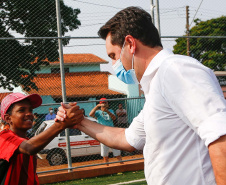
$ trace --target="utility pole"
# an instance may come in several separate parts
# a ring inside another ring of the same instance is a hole
[[[59,50],[60,68],[61,76],[62,94],[62,98],[64,103],[68,102],[67,101],[66,95],[65,78],[64,64],[63,57],[63,50],[62,39],[60,38],[58,40]],[[68,172],[69,172],[73,171],[71,170],[72,166],[71,153],[70,143],[69,130],[67,127],[65,131],[66,135],[66,142],[67,146],[66,151],[67,151],[68,167],[69,168]],[[62,36],[61,23],[60,4],[60,0],[56,0],[56,9],[57,23],[57,27],[58,37],[63,37]]]
[[[159,34],[159,36],[161,36],[160,23],[160,17],[159,4],[159,0],[156,0],[156,5],[157,19],[157,27]]]
[[[155,25],[154,12],[154,8],[155,8],[153,0],[149,0],[151,1],[151,7],[150,5],[152,19],[153,24]]]
[[[191,35],[190,34],[189,27],[189,6],[186,6],[186,30],[187,36]],[[190,42],[189,38],[187,38],[187,55],[190,56]]]

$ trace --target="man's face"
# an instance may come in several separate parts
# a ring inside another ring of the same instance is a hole
[[[49,110],[50,114],[53,114],[53,109],[51,107]]]
[[[126,70],[128,70],[132,68],[132,56],[128,50],[127,46],[126,48],[126,43],[123,50],[122,49],[120,46],[116,45],[112,45],[111,40],[111,34],[109,33],[106,38],[106,50],[108,55],[112,60],[112,65],[114,65],[116,61],[120,58],[120,52],[121,54],[121,60],[123,65]]]
[[[107,103],[106,101],[102,103],[101,110],[103,111],[107,108],[109,107],[108,102]]]

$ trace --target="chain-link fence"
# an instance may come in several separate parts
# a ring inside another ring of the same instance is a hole
[[[101,148],[100,143],[84,133],[78,130],[74,129],[69,129],[70,140],[71,158],[73,163],[72,167],[92,165],[96,164],[96,165],[104,163],[103,159],[101,156]],[[109,111],[113,112],[116,116],[116,118],[114,121],[114,125],[117,127],[127,128],[130,124],[134,116],[136,116],[142,108],[145,100],[141,97],[133,98],[118,98],[103,100],[108,102],[109,106]],[[61,168],[66,168],[65,164],[67,163],[66,146],[66,139],[65,130],[55,138],[42,150],[38,154],[38,170],[40,171],[47,170],[47,167],[61,165]],[[78,105],[85,110],[84,115],[93,121],[98,121],[89,116],[89,112],[100,102],[93,99],[93,101],[78,101]],[[54,120],[45,121],[45,114],[43,115],[39,114],[40,117],[39,122],[35,123],[40,126],[34,128],[33,132],[37,135],[45,130],[54,123]],[[120,154],[122,158],[121,161],[133,160],[142,158],[142,151],[135,151],[131,153],[125,151],[121,151]],[[113,154],[112,149],[109,149],[109,162],[120,162]],[[46,104],[46,106],[42,106],[37,109],[41,110],[45,109],[47,112],[49,107],[53,108],[59,106],[59,104]],[[121,116],[117,116],[122,112],[126,114]],[[109,120],[109,115],[106,114],[106,120]]]
[[[107,12],[98,13],[89,15],[87,12],[87,17],[100,20],[100,16],[104,17],[104,22],[89,24],[84,23],[79,20],[79,16],[80,10],[64,4],[64,1],[58,1],[60,5],[61,29],[57,26],[56,5],[55,1],[44,0],[22,1],[1,1],[0,24],[1,31],[0,46],[0,59],[1,63],[0,67],[1,75],[0,79],[1,87],[16,91],[24,92],[29,94],[37,93],[43,98],[43,105],[33,111],[36,116],[34,125],[31,130],[28,130],[28,137],[34,137],[34,135],[42,132],[48,128],[53,122],[55,111],[60,106],[60,102],[65,101],[63,96],[65,93],[67,102],[77,102],[80,107],[84,109],[84,115],[90,118],[89,114],[94,107],[98,104],[101,98],[106,98],[109,104],[109,108],[115,114],[116,118],[113,123],[116,127],[128,127],[141,110],[144,104],[144,96],[138,85],[126,85],[115,77],[111,65],[111,61],[108,61],[104,41],[96,36],[86,36],[71,36],[68,34],[73,32],[82,35],[78,28],[86,29],[88,35],[90,26],[96,34],[98,28],[112,16]],[[226,38],[225,34],[226,26],[226,19],[224,16],[206,25],[198,20],[195,28],[189,30],[189,36],[180,37],[175,41],[176,36],[161,36],[164,48],[172,48],[176,53],[193,56],[201,62],[216,71],[225,71],[226,53]],[[72,167],[103,164],[100,143],[79,130],[69,129],[70,147],[72,163]],[[65,131],[58,135],[55,139],[38,154],[38,172],[50,171],[50,166],[59,166],[58,168],[67,168],[67,141],[66,135]],[[136,151],[132,153],[121,151],[122,161],[142,158],[142,151]],[[116,162],[119,160],[114,157],[111,150],[109,150],[110,162]],[[221,84],[225,86],[225,81],[224,77],[220,77]],[[9,93],[1,93],[2,98]],[[118,11],[123,8],[113,7]],[[82,17],[81,18],[84,22],[89,21]],[[148,2],[143,5],[144,10]],[[59,28],[62,35],[59,35]],[[138,1],[135,5],[139,5]],[[207,29],[211,25],[211,29]],[[62,69],[62,61],[64,68]]]

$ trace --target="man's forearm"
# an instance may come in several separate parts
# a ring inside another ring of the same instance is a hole
[[[85,118],[78,126],[78,129],[97,140],[106,145],[112,148],[118,149],[121,150],[131,151],[136,150],[126,141],[125,134],[125,129],[123,128],[118,128],[105,126],[89,120]]]
[[[209,153],[210,157],[214,172],[217,185],[225,185],[226,181],[226,173],[225,175],[226,169],[226,135],[219,138],[219,139],[209,145]]]

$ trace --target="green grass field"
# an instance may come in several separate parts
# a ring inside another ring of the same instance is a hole
[[[105,176],[101,176],[93,178],[81,179],[70,181],[61,182],[50,184],[47,185],[77,185],[75,184],[84,185],[107,185],[114,184],[131,181],[143,179],[145,178],[144,175],[144,171],[137,171],[133,172],[126,172],[109,175]],[[131,183],[128,184],[132,185],[147,185],[146,181],[144,179],[143,181]]]

